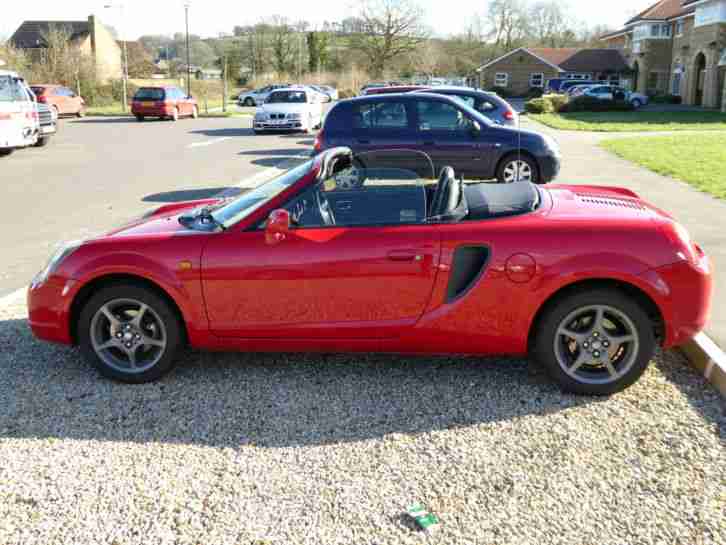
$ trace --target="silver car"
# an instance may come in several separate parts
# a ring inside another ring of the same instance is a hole
[[[623,100],[630,103],[637,109],[649,103],[648,95],[633,92],[621,87],[613,85],[594,85],[588,87],[583,91],[582,95],[604,100]]]
[[[288,87],[288,84],[273,84],[261,88],[243,93],[240,94],[237,101],[239,106],[253,107],[263,104],[270,94],[275,90]]]

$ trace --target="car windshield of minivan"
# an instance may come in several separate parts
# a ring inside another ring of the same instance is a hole
[[[155,88],[140,88],[134,97],[135,100],[164,100],[165,93],[163,89]]]
[[[285,91],[283,92],[278,92],[272,93],[266,102],[269,103],[306,103],[306,95],[304,92],[294,91]]]
[[[260,186],[244,194],[220,208],[212,212],[212,216],[216,222],[227,228],[241,220],[287,189],[310,171],[314,160],[310,160],[292,169]]]
[[[11,102],[28,100],[19,81],[15,77],[9,76],[0,76],[0,102]]]

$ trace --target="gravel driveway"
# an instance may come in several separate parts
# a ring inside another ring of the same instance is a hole
[[[725,418],[723,400],[672,353],[660,356],[638,385],[608,400],[562,395],[538,369],[521,361],[426,359],[388,356],[189,354],[184,364],[159,384],[130,387],[105,381],[80,362],[78,351],[33,342],[20,304],[0,312],[0,544],[54,544],[422,544],[726,544]],[[440,516],[442,527],[430,538],[415,530],[402,512],[417,500]]]

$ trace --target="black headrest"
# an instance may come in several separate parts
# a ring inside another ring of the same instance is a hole
[[[430,216],[438,216],[444,213],[445,210],[448,203],[448,197],[452,183],[455,181],[455,174],[453,168],[447,166],[442,169],[437,185],[436,191],[432,200],[431,211]]]

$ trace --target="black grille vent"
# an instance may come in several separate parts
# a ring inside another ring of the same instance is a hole
[[[641,211],[646,210],[644,206],[635,201],[610,197],[600,196],[594,196],[590,195],[586,196],[582,195],[577,195],[583,203],[597,204],[598,205],[632,209]]]

